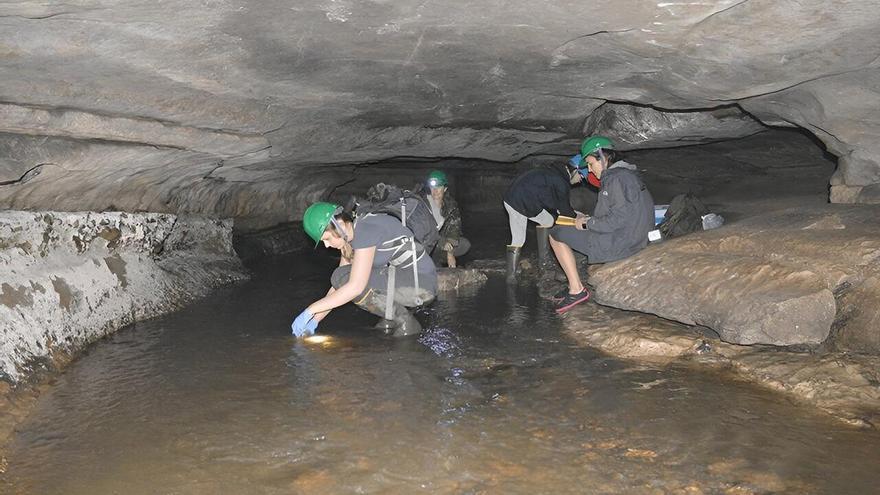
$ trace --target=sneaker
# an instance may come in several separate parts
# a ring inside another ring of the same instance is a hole
[[[555,302],[557,302],[562,301],[568,294],[568,290],[566,286],[559,291],[554,294],[551,299]]]
[[[566,294],[564,298],[556,305],[556,312],[561,314],[569,310],[578,304],[589,300],[591,294],[588,289],[584,288],[584,290],[577,294]]]

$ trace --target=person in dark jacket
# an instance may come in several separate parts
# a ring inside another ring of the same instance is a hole
[[[542,251],[542,241],[546,243],[548,229],[553,226],[558,216],[576,217],[576,213],[570,203],[570,186],[580,182],[581,178],[575,170],[566,170],[564,166],[550,165],[526,171],[515,178],[503,197],[504,206],[508,214],[511,234],[511,241],[507,248],[507,263],[506,270],[508,283],[516,282],[516,273],[521,250],[526,240],[527,221],[532,221],[538,225],[539,259]]]
[[[578,272],[573,250],[586,255],[589,263],[605,263],[629,257],[644,248],[648,242],[648,232],[654,228],[654,206],[652,197],[634,165],[624,161],[609,139],[601,136],[594,136],[586,139],[583,144],[579,169],[583,175],[584,164],[598,179],[600,183],[598,200],[592,216],[581,215],[576,218],[574,226],[557,225],[550,230],[550,245],[567,278],[568,287],[556,295],[558,312],[562,313],[589,299],[591,293],[582,283]]]
[[[451,268],[457,267],[457,257],[461,257],[469,251],[471,244],[469,240],[462,235],[462,224],[460,211],[456,201],[448,191],[448,180],[444,171],[436,170],[430,173],[428,177],[426,198],[438,227],[440,238],[431,254],[435,263],[439,266],[444,262]]]

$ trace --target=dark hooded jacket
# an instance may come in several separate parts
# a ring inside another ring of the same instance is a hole
[[[601,186],[596,206],[592,216],[587,223],[587,229],[590,233],[589,263],[602,263],[618,260],[632,255],[644,248],[648,241],[648,232],[654,228],[654,203],[651,195],[639,174],[635,166],[624,161],[618,161],[611,165],[601,176]]]
[[[547,165],[527,171],[517,176],[504,195],[503,200],[518,212],[530,218],[538,215],[542,210],[546,210],[555,217],[561,215],[575,218],[576,214],[570,203],[570,193],[571,185],[568,174],[558,166]]]

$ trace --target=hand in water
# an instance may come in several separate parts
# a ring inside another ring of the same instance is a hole
[[[307,309],[298,315],[291,325],[292,334],[297,337],[306,337],[314,334],[318,326],[318,321],[310,311]]]

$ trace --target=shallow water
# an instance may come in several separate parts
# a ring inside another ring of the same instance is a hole
[[[654,368],[612,359],[567,341],[551,308],[528,286],[509,292],[501,280],[491,279],[483,288],[439,301],[419,315],[427,329],[418,339],[394,340],[369,329],[375,318],[351,306],[335,313],[322,324],[325,342],[295,342],[288,334],[289,322],[298,310],[325,290],[332,260],[318,256],[320,263],[278,264],[259,268],[252,281],[222,291],[178,313],[130,327],[97,344],[67,370],[41,398],[35,412],[21,425],[8,455],[9,469],[0,487],[2,493],[45,494],[532,493],[877,493],[880,482],[880,433],[852,429],[810,409],[789,403],[784,397],[714,374],[673,367]]]

